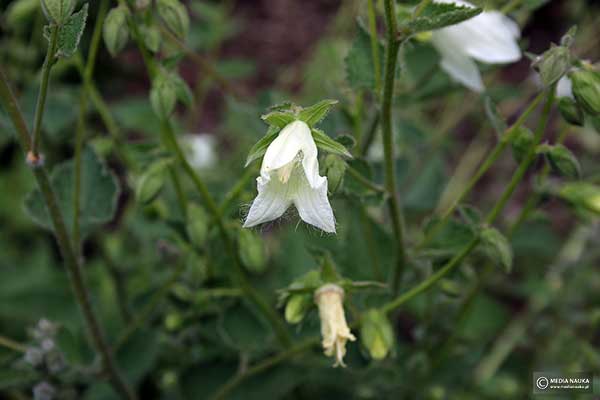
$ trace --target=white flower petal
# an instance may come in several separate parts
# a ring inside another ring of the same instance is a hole
[[[455,25],[434,31],[434,43],[439,50],[443,43],[444,48],[448,46],[452,49],[447,51],[459,51],[479,61],[492,64],[499,63],[506,63],[518,61],[522,56],[517,40],[520,36],[519,26],[509,18],[497,11],[486,11],[477,16]],[[436,0],[437,3],[456,3],[457,5],[473,7],[471,3],[463,1],[447,0]]]
[[[334,214],[327,196],[327,178],[323,177],[319,177],[323,181],[321,185],[316,188],[311,187],[307,179],[301,177],[297,182],[294,195],[293,202],[297,209],[302,220],[328,233],[336,233]]]
[[[441,32],[437,31],[433,33],[433,43],[440,53],[442,57],[441,64],[442,69],[448,73],[452,78],[473,90],[477,92],[482,92],[484,87],[480,73],[475,62],[466,55],[456,48],[456,44],[448,41],[448,38],[443,36]]]
[[[572,83],[570,79],[565,75],[558,82],[556,88],[556,97],[567,97],[573,99],[574,99],[574,97],[572,91]]]
[[[267,175],[257,177],[257,182],[258,194],[252,204],[247,217],[244,223],[243,227],[250,227],[279,218],[288,209],[292,202],[289,195],[290,186],[282,183],[277,179],[272,179]]]
[[[301,121],[294,121],[283,128],[277,137],[269,146],[264,156],[261,168],[261,174],[269,173],[274,170],[280,168],[294,160],[298,153],[306,147],[307,131],[310,139],[314,142],[310,133],[310,129],[307,124]]]

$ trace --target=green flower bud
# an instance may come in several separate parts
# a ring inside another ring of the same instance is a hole
[[[340,157],[334,154],[328,154],[325,159],[323,168],[328,179],[328,188],[331,193],[335,193],[341,186],[347,166],[346,162]]]
[[[579,105],[588,113],[593,116],[600,115],[600,73],[596,71],[584,70],[579,70],[569,75],[572,83],[573,94]]]
[[[552,168],[563,176],[574,179],[578,178],[581,174],[580,169],[580,165],[577,159],[570,150],[561,144],[555,145],[540,145],[539,151],[545,155]]]
[[[177,92],[175,87],[170,80],[167,73],[159,73],[152,83],[152,88],[150,92],[150,102],[155,113],[160,117],[164,119],[168,119],[175,107],[177,96]]]
[[[264,244],[261,237],[253,231],[246,229],[241,229],[238,236],[239,246],[239,255],[243,264],[250,272],[257,273],[261,273],[266,269],[267,263],[267,258]]]
[[[544,53],[533,63],[533,67],[539,72],[542,82],[547,87],[557,82],[568,70],[571,66],[571,58],[569,49],[567,47],[551,45],[551,48]]]
[[[520,163],[526,155],[533,143],[534,135],[528,128],[524,127],[520,127],[513,135],[511,139],[511,144],[513,156],[518,163]]]
[[[203,246],[208,235],[209,218],[204,209],[197,204],[191,203],[187,209],[187,222],[186,229],[190,240],[193,245],[199,247]]]
[[[573,125],[578,126],[583,126],[584,122],[584,115],[582,111],[576,102],[570,98],[566,97],[561,97],[558,101],[558,106],[560,113],[565,121]]]
[[[157,0],[157,9],[159,14],[169,29],[175,33],[179,38],[183,39],[187,36],[189,29],[189,18],[187,10],[184,5],[177,0]]]
[[[309,294],[292,294],[288,299],[286,304],[285,313],[285,318],[288,323],[292,324],[296,324],[302,321],[313,303],[312,296]]]
[[[144,39],[144,43],[147,49],[155,53],[159,51],[161,43],[161,36],[160,32],[157,27],[153,26],[142,25],[140,28],[141,33]]]
[[[112,56],[114,56],[122,50],[127,44],[129,37],[129,29],[127,23],[129,12],[127,8],[123,6],[119,6],[110,10],[105,19],[103,27],[103,36],[106,47]]]
[[[361,325],[361,341],[365,348],[368,350],[371,357],[376,360],[384,359],[393,347],[394,345],[394,335],[392,327],[385,314],[379,310],[375,309],[371,309],[364,314]]]
[[[138,182],[136,190],[136,199],[142,204],[147,204],[153,201],[160,193],[165,183],[165,169],[168,163],[166,160],[162,160],[151,165],[141,177]]]
[[[59,25],[63,24],[73,12],[76,4],[76,0],[41,0],[42,9],[46,17],[50,22],[55,23]]]

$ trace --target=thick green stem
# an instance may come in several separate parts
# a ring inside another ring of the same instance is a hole
[[[471,191],[487,171],[492,167],[509,144],[512,137],[529,117],[546,94],[542,92],[531,102],[527,108],[518,119],[503,135],[469,181],[464,189],[454,201],[450,207],[445,210],[440,219],[429,231],[421,242],[416,245],[417,250],[424,248],[446,224],[458,205],[468,196]]]
[[[39,144],[41,137],[41,128],[45,106],[46,99],[49,82],[50,72],[55,60],[55,56],[58,40],[59,27],[53,24],[50,28],[50,37],[49,44],[45,60],[42,69],[42,78],[36,106],[32,136],[33,138],[31,152],[34,162],[39,161]]]
[[[400,44],[396,22],[395,4],[394,0],[385,0],[384,5],[387,34],[386,56],[383,95],[381,110],[382,128],[385,162],[385,186],[388,193],[388,204],[391,216],[393,228],[396,240],[396,262],[391,283],[393,293],[397,292],[406,261],[406,257],[404,245],[404,221],[401,207],[396,188],[396,172],[394,150],[394,138],[392,120],[392,107],[397,61]]]
[[[100,325],[92,306],[89,292],[84,282],[81,266],[74,250],[60,209],[54,192],[50,183],[49,177],[43,165],[36,165],[32,169],[52,222],[54,234],[58,243],[68,274],[73,292],[81,310],[93,344],[97,352],[101,355],[104,367],[115,390],[125,399],[136,399],[134,394],[119,372],[113,359],[111,351],[106,341]],[[17,130],[25,129],[18,133],[19,138],[29,137],[23,116],[19,109],[18,104],[7,82],[4,72],[0,69],[0,97],[4,106],[9,113],[14,125]],[[31,151],[26,140],[21,140],[21,144],[25,153]]]
[[[484,219],[486,223],[491,225],[499,215],[504,208],[514,191],[535,159],[535,149],[542,139],[546,127],[549,120],[551,108],[554,101],[554,87],[550,87],[545,94],[548,98],[534,136],[534,140],[527,154],[521,162],[512,177],[508,185],[493,208]],[[480,242],[480,237],[475,237],[454,257],[440,269],[424,281],[385,305],[381,308],[384,312],[389,313],[418,295],[426,291],[460,264],[472,251]]]

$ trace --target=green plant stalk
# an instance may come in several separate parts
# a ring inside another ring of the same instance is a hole
[[[49,83],[50,72],[55,60],[55,56],[57,47],[59,27],[53,24],[50,28],[50,38],[46,56],[42,69],[42,77],[36,107],[32,135],[33,139],[32,144],[31,153],[35,162],[39,161],[39,143],[41,139],[41,128]]]
[[[88,98],[86,87],[92,79],[102,31],[103,24],[108,8],[109,1],[105,0],[101,0],[98,13],[96,19],[86,63],[83,75],[83,83],[79,103],[79,112],[76,130],[74,159],[75,169],[73,197],[73,220],[72,235],[73,245],[77,255],[79,255],[81,247],[80,221],[81,207],[82,155],[86,125],[87,104]]]
[[[398,38],[396,19],[395,0],[384,0],[384,7],[387,32],[386,59],[385,63],[383,96],[381,110],[381,117],[385,163],[385,186],[388,193],[388,205],[391,215],[393,228],[396,240],[396,263],[391,280],[392,293],[397,293],[402,273],[406,264],[406,257],[404,245],[404,220],[401,207],[396,188],[396,172],[393,139],[392,114],[392,106],[398,53],[401,42]]]
[[[25,353],[27,349],[27,347],[26,346],[11,339],[0,335],[0,346],[1,346],[16,352]]]
[[[373,62],[374,68],[375,88],[375,92],[378,96],[380,94],[381,86],[381,71],[379,49],[379,44],[376,21],[375,0],[368,0],[368,22],[370,34],[371,54]]]
[[[504,208],[514,191],[523,178],[527,170],[533,162],[536,156],[535,149],[541,141],[550,117],[550,113],[554,100],[555,92],[553,86],[546,91],[547,100],[534,136],[532,144],[526,156],[521,162],[512,177],[511,180],[495,205],[485,218],[485,223],[491,225],[499,215]],[[472,251],[480,242],[480,237],[475,237],[467,244],[463,248],[460,252],[441,268],[424,281],[396,298],[382,307],[382,312],[389,313],[410,300],[427,290],[435,284],[442,278],[457,267]]]
[[[257,170],[255,166],[251,166],[245,169],[241,178],[237,182],[234,186],[224,197],[219,206],[219,214],[224,215],[227,210],[234,200],[239,197],[239,196],[246,186],[257,174]]]
[[[544,97],[545,93],[541,91],[534,99],[513,125],[507,130],[488,155],[477,170],[458,197],[453,201],[451,206],[445,210],[440,219],[426,235],[422,241],[415,246],[417,250],[423,249],[445,225],[460,203],[469,195],[471,191],[479,181],[495,163],[510,143],[510,141],[515,132],[522,126]]]
[[[71,286],[84,318],[88,332],[91,336],[91,341],[97,351],[101,356],[104,368],[108,374],[111,383],[115,389],[124,399],[135,399],[136,397],[120,374],[113,359],[111,351],[105,339],[104,334],[92,306],[89,292],[85,284],[81,267],[69,237],[67,229],[47,172],[43,165],[38,165],[31,168],[36,180],[52,222],[54,234],[59,246],[68,274]],[[8,112],[18,133],[23,150],[26,154],[32,150],[25,138],[29,136],[24,119],[2,69],[0,67],[0,99]]]
[[[244,273],[238,253],[228,233],[218,206],[211,195],[203,181],[186,159],[181,148],[178,143],[172,128],[168,121],[162,121],[166,126],[166,132],[170,147],[182,167],[197,189],[213,219],[217,224],[222,240],[225,245],[228,252],[232,257],[234,261],[234,277],[247,298],[252,302],[265,317],[273,327],[274,331],[280,342],[285,347],[291,346],[291,339],[285,325],[277,314],[270,306],[268,302],[251,286]]]
[[[348,166],[346,170],[354,179],[366,188],[370,190],[374,191],[378,193],[387,193],[385,189],[366,178],[359,172],[355,168]]]
[[[228,233],[217,204],[211,195],[206,185],[187,160],[179,144],[169,120],[160,121],[163,126],[165,137],[171,150],[175,155],[178,162],[194,184],[218,228],[223,242],[228,252],[232,257],[234,262],[234,279],[250,302],[252,302],[270,323],[280,343],[287,348],[291,346],[291,338],[285,324],[259,292],[254,289],[246,277],[237,251],[233,242]],[[156,69],[154,61],[147,52],[136,25],[130,20],[130,24],[134,39],[143,56],[150,78],[154,76]],[[119,0],[121,4],[126,4],[123,0]]]
[[[435,364],[438,365],[446,355],[450,346],[454,341],[469,312],[473,305],[478,293],[483,287],[487,278],[494,269],[492,263],[488,261],[477,283],[469,292],[462,303],[457,314],[457,326],[441,347]],[[528,217],[538,203],[541,197],[539,193],[532,193],[528,198],[516,219],[507,230],[507,238],[510,239],[516,231]],[[540,180],[545,181],[550,171],[549,165],[545,164],[543,169],[540,174]],[[563,131],[557,140],[557,143],[563,143],[569,131],[568,129]]]

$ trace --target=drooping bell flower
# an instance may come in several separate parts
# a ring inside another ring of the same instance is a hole
[[[520,36],[520,30],[516,23],[498,11],[485,11],[472,18],[457,24],[436,30],[432,32],[432,42],[434,46],[441,54],[441,67],[454,79],[474,91],[481,93],[484,89],[484,85],[475,60],[489,64],[499,64],[517,62],[522,56],[517,40]],[[438,3],[454,3],[459,6],[474,7],[471,3],[460,0],[433,0]]]
[[[336,233],[335,221],[332,209],[328,199],[328,185],[327,178],[319,175],[318,151],[309,126],[304,121],[296,120],[286,125],[268,147],[264,155],[257,183],[258,194],[251,206],[243,227],[252,227],[281,217],[288,208],[293,204],[297,209],[301,219],[305,222],[329,233]]]
[[[321,324],[322,344],[325,355],[335,357],[334,367],[339,366],[345,367],[343,360],[346,353],[346,341],[356,341],[355,337],[351,332],[346,321],[343,306],[344,290],[340,286],[333,284],[326,284],[318,289],[315,293],[314,298],[319,310],[319,315]]]

